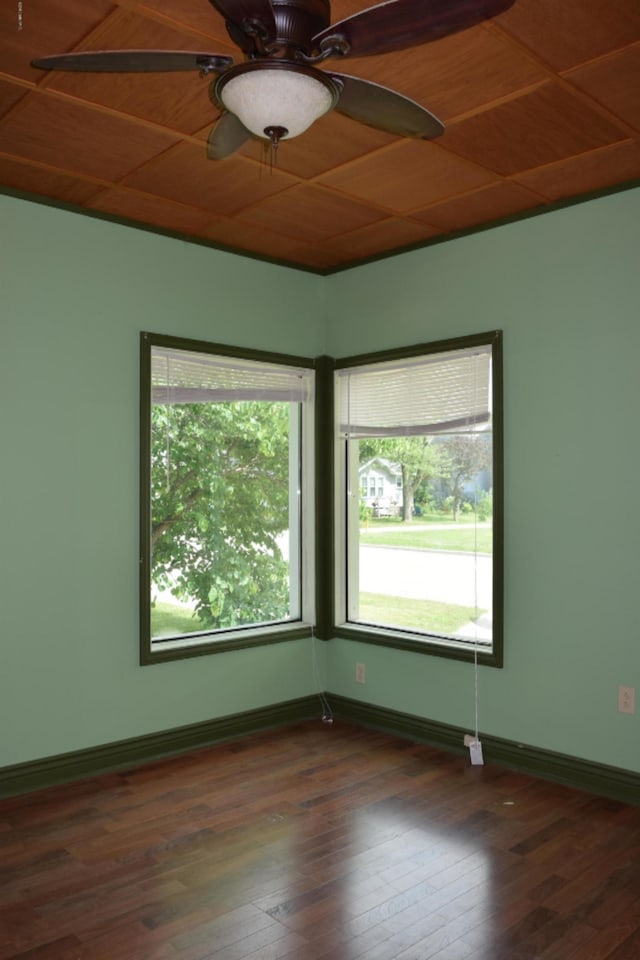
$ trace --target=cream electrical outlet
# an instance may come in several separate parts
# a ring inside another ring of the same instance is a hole
[[[631,714],[635,714],[635,688],[620,685],[618,689],[618,711],[622,713]]]

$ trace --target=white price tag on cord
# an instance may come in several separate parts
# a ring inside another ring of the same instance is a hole
[[[482,750],[482,746],[480,740],[474,738],[474,739],[470,741],[469,745],[471,764],[474,765],[484,765]]]

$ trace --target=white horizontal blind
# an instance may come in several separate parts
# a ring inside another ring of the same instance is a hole
[[[491,345],[482,346],[337,370],[339,425],[341,437],[353,438],[416,435],[470,431],[486,428],[491,418]]]
[[[151,379],[153,404],[171,404],[217,402],[249,400],[268,401],[303,402],[311,397],[313,371],[309,369],[222,356],[153,346],[152,351],[152,368]]]

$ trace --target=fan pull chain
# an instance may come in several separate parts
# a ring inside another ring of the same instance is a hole
[[[273,167],[277,165],[277,154],[279,143],[288,133],[287,128],[280,126],[270,126],[265,128],[264,132],[269,139],[269,163],[270,173],[273,174]]]
[[[270,141],[262,141],[261,146],[260,171],[260,178],[262,177],[263,169],[264,168],[268,167],[270,175],[272,175],[274,166],[277,166],[277,152],[278,144]]]

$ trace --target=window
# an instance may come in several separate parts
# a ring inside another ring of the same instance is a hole
[[[464,659],[478,657],[479,662],[502,665],[501,334],[492,333],[337,362],[335,375],[337,547],[338,560],[335,582],[336,628],[339,635]],[[380,500],[380,510],[363,502],[359,477],[363,465],[373,461],[386,464],[391,478],[395,476],[394,508]]]
[[[141,335],[142,404],[141,483],[141,660],[145,663],[303,635],[314,618],[313,564],[314,536],[311,508],[313,501],[313,430],[314,374],[312,361],[247,352],[152,334]]]

